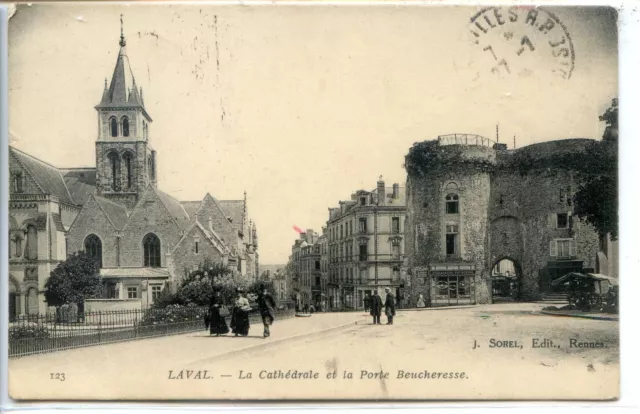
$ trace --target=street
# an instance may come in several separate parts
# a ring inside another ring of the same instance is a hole
[[[393,325],[387,325],[383,314],[382,325],[373,325],[365,312],[315,314],[311,317],[277,321],[272,328],[272,338],[262,339],[262,326],[253,325],[248,338],[210,337],[206,331],[175,336],[119,343],[9,360],[9,391],[12,398],[101,399],[272,399],[285,398],[308,399],[570,399],[600,399],[617,397],[619,378],[619,349],[618,322],[540,315],[541,304],[501,304],[452,309],[430,309],[419,311],[399,311]],[[64,373],[64,380],[56,379],[55,373]]]

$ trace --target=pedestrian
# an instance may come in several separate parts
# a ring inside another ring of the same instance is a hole
[[[425,306],[425,304],[424,299],[422,294],[419,294],[419,297],[417,303],[417,307],[420,308],[424,308]]]
[[[224,317],[221,312],[223,305],[220,289],[215,287],[209,308],[207,325],[209,329],[210,335],[214,334],[217,336],[228,334],[229,330]]]
[[[373,324],[380,324],[381,311],[383,306],[381,298],[378,294],[377,290],[374,290],[371,300],[370,315],[373,316]]]
[[[260,292],[257,300],[259,308],[263,323],[264,329],[263,335],[265,339],[270,336],[270,325],[272,325],[275,319],[275,302],[272,296],[263,284],[260,288]]]
[[[388,321],[387,324],[392,325],[393,323],[393,318],[395,315],[395,301],[394,297],[391,293],[389,288],[385,288],[386,296],[384,307],[385,307],[385,312]]]
[[[236,289],[236,296],[232,313],[231,328],[235,336],[247,336],[250,328],[249,317],[249,312],[251,309],[248,299],[242,295],[245,293],[240,289]]]

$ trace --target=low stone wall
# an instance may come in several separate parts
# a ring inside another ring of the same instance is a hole
[[[142,310],[142,301],[139,299],[89,299],[85,301],[85,311],[88,312],[108,311],[125,310]]]

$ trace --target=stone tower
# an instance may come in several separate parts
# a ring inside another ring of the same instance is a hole
[[[140,195],[149,184],[157,187],[156,168],[156,153],[149,145],[149,126],[152,121],[144,106],[142,88],[138,88],[129,63],[121,19],[121,34],[119,43],[120,47],[114,71],[109,86],[106,78],[101,102],[95,107],[98,113],[98,135],[96,143],[97,194],[101,196],[126,205],[129,210],[136,204]]]
[[[406,251],[412,273],[412,284],[415,288],[412,293],[411,301],[417,300],[418,293],[430,299],[431,305],[449,304],[490,303],[490,281],[486,269],[486,251],[491,175],[496,163],[496,152],[493,148],[493,141],[476,135],[454,134],[441,136],[437,140],[424,142],[414,146],[407,157],[407,192]]]

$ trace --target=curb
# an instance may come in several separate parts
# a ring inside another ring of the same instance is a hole
[[[590,315],[568,314],[562,314],[556,313],[549,311],[540,311],[541,314],[553,316],[566,317],[572,317],[579,318],[596,320],[615,321],[619,321],[619,317],[612,317],[602,316]]]
[[[360,319],[355,321],[311,332],[303,333],[266,342],[260,344],[252,345],[242,348],[229,351],[204,359],[189,363],[188,365],[195,365],[210,362],[222,357],[231,357],[237,354],[244,353],[248,351],[252,351],[257,349],[268,348],[272,346],[278,345],[286,341],[300,339],[306,337],[310,337],[326,333],[331,331],[343,329],[365,322],[365,319]]]
[[[430,311],[441,310],[462,309],[473,308],[478,306],[480,305],[457,305],[459,306],[433,307],[418,308],[400,309],[396,309],[397,312],[402,312],[407,311],[411,312]]]

